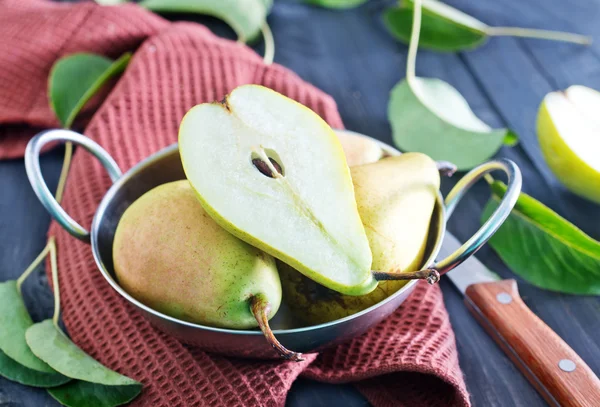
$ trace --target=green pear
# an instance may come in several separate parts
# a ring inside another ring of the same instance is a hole
[[[573,192],[596,203],[600,203],[600,116],[600,92],[583,86],[571,86],[563,92],[550,92],[544,99],[538,112],[537,125],[538,138],[542,152],[550,168],[561,182]]]
[[[275,315],[281,303],[281,286],[274,259],[269,255],[235,237],[223,229],[204,211],[188,181],[184,180],[161,185],[146,193],[129,206],[123,215],[116,230],[113,246],[114,268],[119,285],[140,302],[160,312],[185,321],[217,327],[236,329],[246,329],[260,326],[270,340],[272,335],[268,326],[268,320]]]
[[[359,216],[349,169],[339,140],[328,124],[308,108],[270,89],[256,85],[245,85],[234,89],[221,103],[206,103],[193,107],[182,120],[179,133],[179,147],[185,173],[206,212],[225,229],[237,237],[283,261],[310,278],[331,289],[349,295],[362,295],[371,291],[378,285],[370,270],[372,259],[366,234]]]
[[[409,273],[421,268],[426,247],[430,223],[436,200],[436,195],[440,185],[440,178],[437,164],[426,155],[419,153],[406,153],[399,156],[385,158],[377,162],[351,168],[357,203],[373,256],[372,269],[393,273]],[[280,262],[278,266],[280,273],[285,300],[296,315],[308,324],[324,323],[357,313],[383,300],[405,285],[407,281],[381,281],[373,292],[362,296],[348,296],[339,294],[308,279],[289,266]]]

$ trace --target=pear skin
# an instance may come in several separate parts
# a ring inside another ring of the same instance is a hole
[[[440,184],[440,177],[436,163],[426,155],[419,153],[406,153],[402,155],[385,158],[377,162],[351,168],[356,198],[361,218],[366,231],[373,257],[372,270],[390,272],[411,272],[421,268],[426,247],[431,218]],[[295,315],[308,324],[317,324],[332,321],[361,311],[383,300],[405,285],[407,281],[381,281],[373,292],[362,296],[350,296],[339,294],[305,277],[286,264],[278,262],[278,269],[280,273],[285,301],[289,304]]]
[[[117,227],[113,248],[114,269],[119,283],[130,295],[155,310],[185,321],[217,327],[240,329],[253,328],[259,326],[249,306],[249,298],[260,294],[267,298],[271,308],[269,318],[276,313],[281,301],[281,286],[274,259],[269,255],[236,238],[217,225],[202,208],[188,182],[184,180],[161,185],[144,194],[125,211]]]
[[[351,133],[352,132],[336,132],[342,146],[348,166],[351,167],[375,162],[384,157],[385,153],[379,144],[375,141],[366,137]]]
[[[600,92],[586,87],[574,85],[562,92],[552,92],[546,95],[539,109],[537,119],[537,131],[540,148],[549,167],[561,183],[574,193],[593,202],[600,204],[600,140],[597,135],[600,124],[597,113],[600,108]]]

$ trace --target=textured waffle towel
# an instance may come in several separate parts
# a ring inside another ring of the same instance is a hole
[[[283,406],[291,384],[299,375],[321,381],[334,383],[353,382],[374,406],[462,406],[470,404],[459,366],[455,341],[440,289],[421,283],[395,314],[359,338],[317,355],[307,355],[305,362],[251,361],[214,356],[184,345],[156,330],[112,289],[97,270],[89,246],[74,239],[54,223],[49,233],[57,237],[63,319],[72,339],[84,350],[104,364],[144,383],[144,392],[131,404],[137,406]],[[102,7],[89,3],[73,5],[52,3],[40,0],[0,0],[0,158],[21,157],[29,136],[41,129],[58,125],[47,103],[46,82],[49,69],[57,58],[80,50],[117,57],[125,51],[136,51],[125,73],[93,117],[84,133],[104,147],[124,170],[156,151],[176,141],[178,124],[186,111],[197,103],[218,100],[239,84],[256,83],[270,87],[310,107],[336,128],[342,126],[334,101],[281,66],[265,66],[259,56],[245,46],[215,37],[204,26],[188,23],[170,23],[133,5]],[[84,225],[90,225],[96,206],[111,183],[100,165],[81,149],[75,154],[63,203],[67,212]]]

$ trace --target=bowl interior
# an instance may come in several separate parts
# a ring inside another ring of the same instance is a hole
[[[103,199],[94,218],[92,229],[92,243],[94,254],[111,285],[131,302],[138,303],[119,287],[114,273],[112,253],[113,240],[118,223],[123,213],[132,203],[146,192],[159,185],[186,178],[181,163],[177,145],[172,145],[136,165],[111,187]],[[443,200],[439,192],[432,218],[423,266],[432,265],[439,250],[445,229]],[[286,330],[306,326],[296,319],[286,306],[284,301],[277,314],[270,322],[272,329],[277,330]],[[381,142],[381,144],[389,155],[396,155],[400,153]],[[412,286],[413,282],[409,283],[385,301],[390,299]],[[151,311],[156,315],[172,319],[157,312]],[[179,321],[186,325],[195,325],[188,322]],[[371,308],[375,308],[380,304],[376,304]]]

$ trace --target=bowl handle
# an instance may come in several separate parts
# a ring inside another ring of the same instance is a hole
[[[46,144],[54,142],[71,142],[84,148],[96,157],[101,163],[107,171],[113,183],[120,178],[122,174],[121,170],[111,156],[98,144],[89,138],[73,131],[64,129],[47,130],[39,133],[30,140],[25,151],[25,165],[28,178],[31,185],[36,195],[50,215],[69,233],[80,240],[89,243],[90,239],[90,233],[83,227],[68,215],[56,200],[46,184],[43,178],[40,166],[39,157],[42,149]]]
[[[436,270],[441,275],[453,269],[466,260],[484,245],[504,222],[513,208],[518,198],[521,191],[522,179],[521,173],[518,167],[513,161],[506,159],[499,159],[487,162],[475,168],[465,175],[455,186],[446,197],[445,202],[447,218],[451,216],[456,206],[468,189],[486,174],[493,171],[500,170],[504,172],[508,176],[507,190],[498,207],[490,217],[472,237],[458,249],[449,256],[433,265],[431,268]]]

